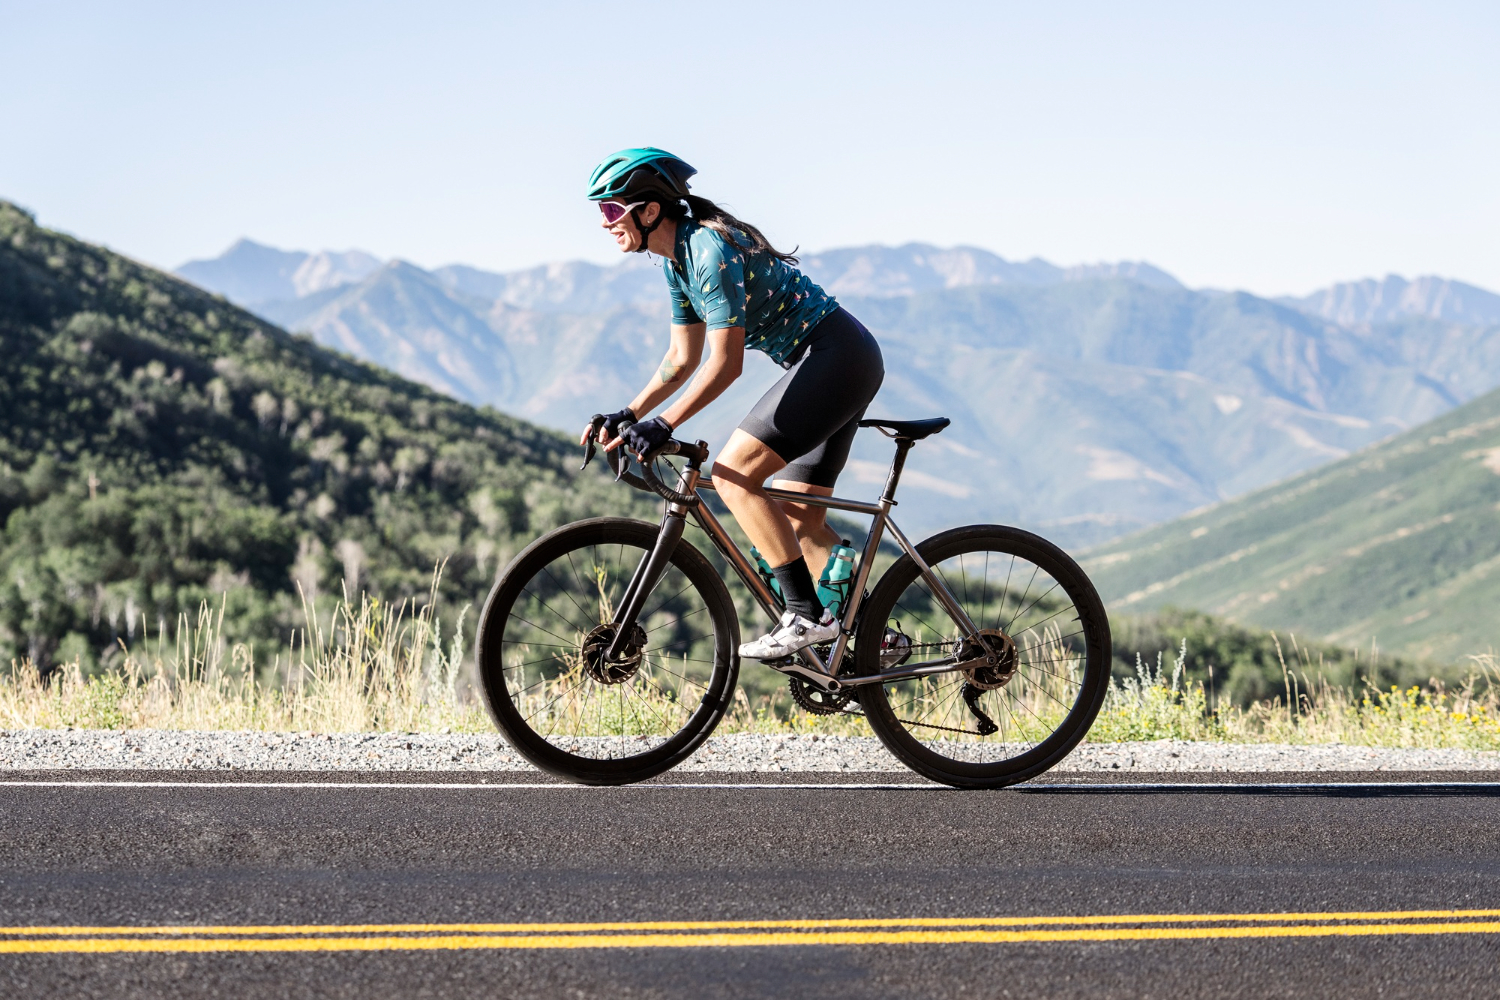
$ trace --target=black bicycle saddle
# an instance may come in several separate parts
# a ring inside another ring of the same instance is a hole
[[[905,438],[915,441],[939,432],[951,424],[951,419],[944,417],[904,421],[876,419],[864,419],[859,422],[860,427],[875,427],[891,433],[894,437]]]

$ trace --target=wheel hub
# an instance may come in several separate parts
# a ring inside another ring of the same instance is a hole
[[[611,622],[594,627],[585,638],[581,650],[584,670],[592,679],[602,684],[610,685],[621,684],[631,679],[639,669],[647,639],[645,631],[637,622],[633,627],[631,633],[616,659],[608,660],[606,655],[616,633],[616,626]]]
[[[991,651],[987,653],[983,645],[972,639],[965,639],[961,644],[958,656],[961,671],[972,686],[980,690],[992,690],[1002,687],[1012,679],[1018,667],[1018,653],[1013,639],[999,629],[985,629],[980,631]]]

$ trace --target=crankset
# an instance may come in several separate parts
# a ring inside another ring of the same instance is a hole
[[[855,699],[857,688],[846,686],[835,692],[827,692],[811,686],[798,677],[789,677],[789,688],[793,701],[801,708],[811,714],[823,716],[839,714],[845,711],[846,706]]]
[[[858,690],[856,686],[845,685],[831,691],[810,684],[801,677],[792,674],[789,678],[789,689],[794,702],[808,713],[816,715],[831,715],[843,713],[850,702],[858,702]],[[831,652],[831,647],[822,647],[818,649],[826,661]],[[841,675],[848,676],[849,670],[841,671]]]

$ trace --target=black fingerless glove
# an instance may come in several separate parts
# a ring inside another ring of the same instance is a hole
[[[624,446],[639,458],[652,452],[666,444],[671,438],[673,429],[662,417],[658,416],[648,420],[631,424],[623,431]]]
[[[638,419],[631,408],[627,407],[619,411],[606,415],[603,427],[609,440],[619,436],[621,426],[635,423]]]

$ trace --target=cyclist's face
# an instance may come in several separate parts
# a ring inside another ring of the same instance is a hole
[[[622,252],[632,252],[640,245],[641,235],[633,217],[635,212],[628,212],[613,223],[601,219],[601,226],[612,234]],[[660,205],[653,201],[637,209],[645,223],[649,225],[660,212]]]

